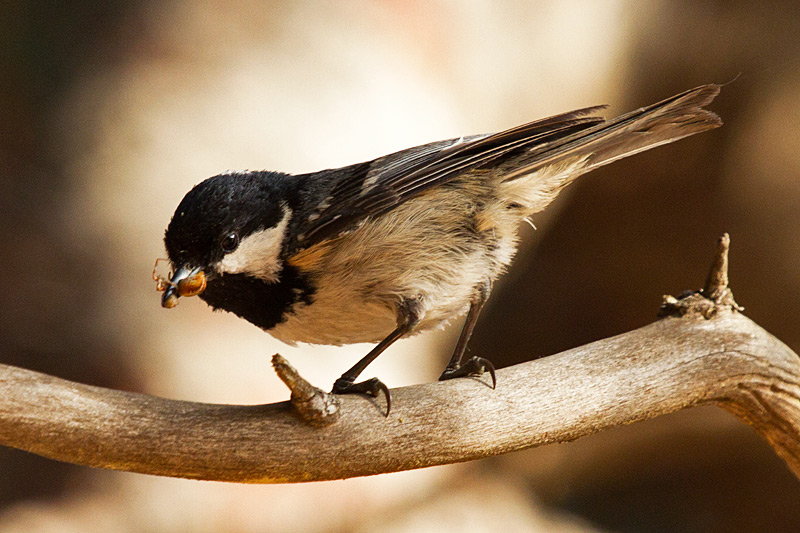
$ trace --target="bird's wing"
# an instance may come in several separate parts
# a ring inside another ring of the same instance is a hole
[[[558,115],[519,126],[499,133],[475,136],[432,143],[401,151],[369,162],[297,177],[306,180],[306,188],[316,205],[309,205],[304,220],[293,220],[293,242],[289,244],[290,253],[297,252],[351,230],[367,218],[380,216],[428,189],[445,183],[466,171],[502,158],[510,153],[544,146],[604,122],[603,118],[591,115],[601,110],[606,106],[595,106]]]

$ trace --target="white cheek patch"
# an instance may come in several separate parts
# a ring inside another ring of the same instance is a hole
[[[259,231],[243,238],[236,250],[225,255],[222,260],[217,263],[216,270],[221,273],[236,274],[244,273],[269,282],[276,282],[283,263],[279,258],[286,230],[291,214],[291,210],[284,206],[284,216],[277,226]]]

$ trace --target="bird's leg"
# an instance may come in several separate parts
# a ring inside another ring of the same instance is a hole
[[[488,299],[491,292],[491,282],[487,280],[477,288],[476,296],[472,300],[465,322],[452,356],[446,368],[439,378],[440,381],[467,376],[480,376],[487,370],[492,378],[492,388],[496,387],[496,378],[494,365],[487,359],[475,356],[471,357],[462,363],[461,361],[472,333],[481,311]]]
[[[380,393],[384,393],[387,403],[386,417],[388,416],[391,406],[391,395],[387,386],[377,378],[372,378],[355,384],[355,380],[363,370],[394,342],[412,331],[420,321],[419,300],[404,300],[399,307],[398,314],[397,327],[364,357],[335,381],[331,392],[335,394],[342,394],[363,393],[375,397]]]

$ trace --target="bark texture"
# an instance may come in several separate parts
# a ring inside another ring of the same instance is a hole
[[[394,389],[392,414],[386,419],[384,402],[359,396],[332,397],[308,385],[283,359],[276,358],[276,368],[293,393],[292,402],[250,406],[218,405],[179,401],[85,385],[7,365],[0,365],[0,443],[58,460],[90,466],[176,477],[251,483],[301,482],[355,477],[465,461],[556,442],[566,442],[608,428],[707,403],[717,403],[752,426],[800,478],[800,358],[784,344],[740,313],[727,284],[727,253],[729,241],[726,235],[721,238],[705,289],[679,298],[666,297],[660,320],[644,327],[538,360],[498,370],[496,391],[482,379],[459,379]]]

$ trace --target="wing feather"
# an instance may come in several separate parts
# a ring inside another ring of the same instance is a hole
[[[380,215],[428,189],[445,183],[467,170],[486,164],[511,152],[552,142],[604,122],[601,117],[587,116],[602,110],[605,106],[595,106],[546,118],[494,134],[479,135],[427,144],[383,157],[367,163],[329,171],[325,178],[329,185],[316,193],[318,204],[310,209],[311,215],[307,221],[301,221],[293,233],[297,236],[297,242],[291,248],[295,251],[306,248],[347,231],[368,217]],[[320,174],[297,176],[302,179],[317,180]]]
[[[499,168],[504,181],[535,175],[538,170],[566,159],[580,157],[586,163],[572,176],[558,176],[559,182],[550,188],[557,191],[577,175],[631,154],[719,126],[722,122],[715,114],[703,108],[718,94],[720,86],[710,84],[690,90],[608,121],[595,115],[606,106],[590,107],[546,118],[496,133],[431,143],[388,155],[366,163],[299,176],[305,183],[305,196],[312,204],[304,206],[304,212],[309,214],[305,220],[293,220],[293,242],[289,244],[290,255],[348,232],[370,217],[379,216],[431,188],[444,184],[470,170],[482,168]],[[532,188],[548,185],[531,183]]]

